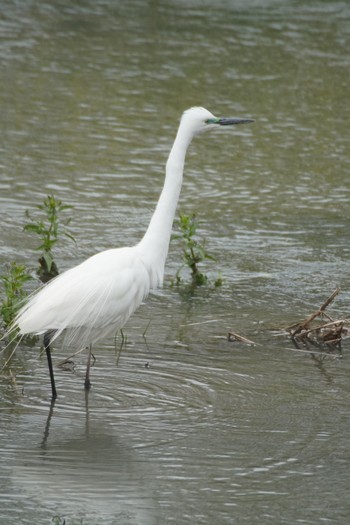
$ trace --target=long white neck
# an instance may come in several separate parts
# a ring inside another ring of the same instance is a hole
[[[152,272],[152,286],[162,285],[165,261],[167,256],[175,213],[182,185],[183,173],[185,158],[188,147],[193,137],[193,132],[187,128],[182,121],[180,124],[177,135],[167,161],[165,181],[161,194],[147,230],[138,247],[141,251],[143,259]]]

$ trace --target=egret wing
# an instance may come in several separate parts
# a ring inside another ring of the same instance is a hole
[[[65,332],[64,344],[68,346],[85,346],[121,328],[140,304],[149,291],[149,276],[142,262],[133,248],[124,248],[116,250],[109,250],[100,253],[90,258],[81,264],[61,274],[38,291],[20,311],[15,321],[22,334],[31,333],[42,334],[48,331],[54,331],[53,339]]]

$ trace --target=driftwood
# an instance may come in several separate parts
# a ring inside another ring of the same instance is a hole
[[[248,344],[257,345],[255,344],[258,344],[253,341],[232,331],[229,331],[228,336],[228,341],[232,342],[239,341],[237,342],[242,342]]]
[[[349,335],[350,331],[350,319],[346,318],[340,319],[333,319],[329,314],[325,312],[326,308],[331,304],[340,291],[338,287],[318,309],[305,319],[286,328],[297,347],[301,343],[306,346],[314,346],[329,351],[337,350],[341,351],[341,344],[343,339]]]

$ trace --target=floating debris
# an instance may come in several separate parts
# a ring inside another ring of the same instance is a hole
[[[232,331],[229,331],[228,334],[228,341],[233,342],[243,342],[247,344],[249,344],[256,345],[257,343]]]
[[[350,318],[334,319],[324,310],[332,303],[341,290],[337,288],[318,309],[302,321],[293,324],[286,329],[289,333],[295,345],[299,348],[299,343],[310,348],[310,345],[326,351],[332,351],[337,350],[341,352],[341,344],[344,339],[350,335]]]

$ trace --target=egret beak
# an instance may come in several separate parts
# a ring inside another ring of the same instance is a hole
[[[254,120],[253,119],[239,118],[219,118],[216,123],[222,126],[225,126],[238,124],[242,124],[254,122]]]

